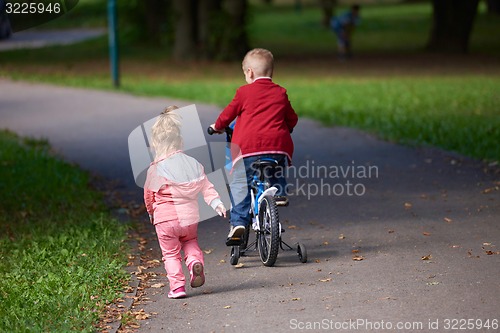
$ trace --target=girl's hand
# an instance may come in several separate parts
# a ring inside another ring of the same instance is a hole
[[[222,203],[220,204],[215,208],[217,209],[215,209],[219,216],[224,216],[222,217],[226,218],[226,209],[225,207]]]
[[[153,215],[149,215],[150,223],[153,224],[154,224],[154,219]]]

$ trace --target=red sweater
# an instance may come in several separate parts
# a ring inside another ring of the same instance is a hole
[[[233,148],[232,150],[234,164],[238,159],[250,156],[273,153],[287,155],[291,163],[294,147],[290,132],[298,122],[298,118],[290,103],[285,89],[274,83],[268,78],[256,79],[253,83],[241,87],[237,90],[234,98],[219,116],[214,127],[219,130],[223,129],[238,117],[231,142],[241,150],[240,154]]]

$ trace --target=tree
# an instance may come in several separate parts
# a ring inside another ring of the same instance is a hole
[[[322,11],[322,24],[324,27],[329,29],[330,25],[330,21],[332,17],[334,14],[335,8],[337,5],[337,0],[319,0],[319,4]]]
[[[175,35],[174,39],[173,54],[174,58],[179,60],[186,59],[191,59],[195,57],[196,46],[197,42],[196,29],[196,18],[195,11],[197,8],[197,0],[173,0],[173,7],[175,20],[174,25]]]
[[[247,8],[247,0],[174,0],[173,4],[175,23],[174,21],[175,39],[173,49],[174,58],[179,60],[199,58],[218,59],[228,60],[240,58],[249,48],[248,41],[246,24]]]
[[[433,12],[433,23],[427,48],[431,51],[453,53],[466,53],[468,50],[469,41],[473,26],[474,21],[477,11],[479,0],[432,0]]]
[[[487,3],[488,13],[493,14],[500,15],[500,0],[487,0]]]

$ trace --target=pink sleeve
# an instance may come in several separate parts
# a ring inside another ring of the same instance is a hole
[[[153,210],[154,196],[154,192],[145,188],[144,191],[144,200],[146,208],[147,211],[149,215],[153,215]]]
[[[218,193],[215,189],[213,184],[207,179],[209,178],[205,176],[204,178],[201,192],[202,192],[204,199],[207,204],[208,205],[212,206],[213,201],[215,200],[220,201],[220,197]],[[213,208],[215,209],[215,207],[211,207]]]

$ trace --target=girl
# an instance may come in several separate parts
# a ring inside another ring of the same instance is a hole
[[[172,111],[179,108],[171,105],[162,112],[152,128],[152,144],[155,154],[155,158],[148,170],[144,191],[144,201],[152,223],[155,227],[170,287],[168,298],[181,298],[186,297],[185,284],[185,277],[182,270],[181,250],[184,250],[184,259],[190,273],[190,284],[192,288],[200,287],[205,283],[203,253],[198,245],[197,236],[197,228],[199,220],[199,215],[197,197],[200,192],[206,201],[220,216],[226,217],[226,210],[212,183],[206,177],[203,167],[198,161],[182,152],[183,143],[180,129],[181,125],[180,116]]]

